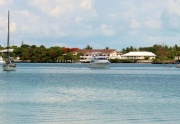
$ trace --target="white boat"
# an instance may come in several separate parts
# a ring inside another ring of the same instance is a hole
[[[176,68],[180,68],[180,64],[176,64]]]
[[[3,71],[15,71],[16,69],[16,64],[12,63],[10,59],[9,50],[9,28],[10,30],[9,21],[9,10],[8,13],[8,31],[7,44],[7,59],[4,65],[3,66]]]
[[[106,56],[99,54],[95,53],[97,54],[92,55],[92,56],[89,66],[91,68],[104,68],[108,67],[108,66],[110,63],[107,58]]]

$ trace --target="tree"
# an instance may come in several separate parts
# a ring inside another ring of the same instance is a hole
[[[88,49],[92,49],[93,48],[89,45],[87,45],[85,49],[88,50]]]

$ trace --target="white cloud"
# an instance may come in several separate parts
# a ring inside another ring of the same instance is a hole
[[[133,19],[130,21],[130,25],[129,25],[131,29],[135,30],[133,29],[139,29],[141,26],[140,22],[135,19]]]
[[[76,16],[78,17],[75,17],[75,22],[80,23],[84,18],[80,16]]]
[[[175,14],[180,15],[180,0],[169,0],[167,4],[167,8],[169,12]]]
[[[92,3],[91,0],[75,0],[77,1],[73,0],[52,0],[54,1],[50,0],[29,0],[29,3],[35,7],[40,10],[45,14],[47,14],[47,15],[56,17],[61,15],[63,14],[68,15],[66,14],[71,14],[78,11],[78,10],[82,9],[89,9],[89,11],[92,7]],[[82,11],[84,10],[80,10]]]
[[[114,36],[116,34],[114,30],[109,26],[106,24],[101,24],[100,27],[100,33],[102,33],[102,35],[109,36]]]
[[[83,0],[80,4],[81,7],[87,9],[91,9],[92,5],[92,1],[90,0]]]
[[[6,7],[2,5],[7,5],[11,3],[12,3],[13,0],[0,0],[0,5],[4,7]]]
[[[4,0],[0,0],[0,4],[1,6],[4,2]]]
[[[111,39],[109,40],[118,41],[116,40],[128,41],[128,39],[131,44],[133,38],[137,37],[136,41],[142,41],[142,37],[144,38],[143,40],[147,40],[149,36],[165,36],[169,34],[173,36],[177,36],[180,29],[180,0],[152,0],[148,1],[142,0],[115,0],[111,1],[107,0],[28,0],[24,1],[20,0],[0,0],[0,6],[1,16],[5,16],[0,18],[0,26],[4,26],[3,18],[7,22],[7,7],[12,11],[12,19],[10,24],[14,26],[10,29],[16,33],[16,37],[20,36],[27,39],[32,37],[38,40],[40,38],[47,40],[55,38],[59,40],[63,37],[63,40],[67,38],[68,40],[75,41],[81,40],[78,42],[83,42],[82,40],[91,39],[95,41],[97,39],[102,41]],[[0,33],[4,32],[5,35],[6,30],[0,30]]]
[[[180,37],[178,36],[172,36],[174,37],[170,36],[152,36],[148,37],[147,41],[151,43],[151,45],[154,44],[164,44],[172,46],[178,43],[179,43],[179,41]]]
[[[6,30],[7,22],[7,18],[1,17],[0,15],[0,28],[1,26],[0,34],[2,34],[3,35],[7,29]]]
[[[161,28],[162,24],[161,26],[161,21],[159,20],[152,19],[148,19],[144,21],[144,23],[148,28],[153,29],[157,29]]]

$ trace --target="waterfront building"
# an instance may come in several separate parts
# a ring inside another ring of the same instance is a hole
[[[0,53],[7,53],[7,49],[3,49],[5,50],[1,50]],[[15,50],[13,49],[9,49],[9,52],[13,52]]]
[[[154,53],[150,52],[143,51],[145,52],[139,51],[135,51],[137,52],[131,52],[121,55],[121,59],[136,60],[146,60],[146,59],[150,60],[155,59],[156,55]]]
[[[175,61],[176,61],[180,60],[180,56],[175,56]]]
[[[90,49],[86,50],[80,50],[75,52],[81,53],[84,55],[80,56],[80,62],[85,63],[90,62],[90,61],[92,57],[93,53],[98,53],[102,54],[102,55],[107,57],[109,59],[113,59],[118,58],[116,59],[121,59],[121,57],[122,53],[116,51],[116,49]]]

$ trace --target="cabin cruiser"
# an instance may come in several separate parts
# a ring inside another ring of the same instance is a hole
[[[176,68],[180,68],[180,63],[178,63],[177,65],[176,63]]]
[[[89,67],[92,68],[104,68],[108,67],[108,66],[110,63],[105,55],[99,54],[95,53],[97,54],[93,54],[91,59],[90,62]]]

